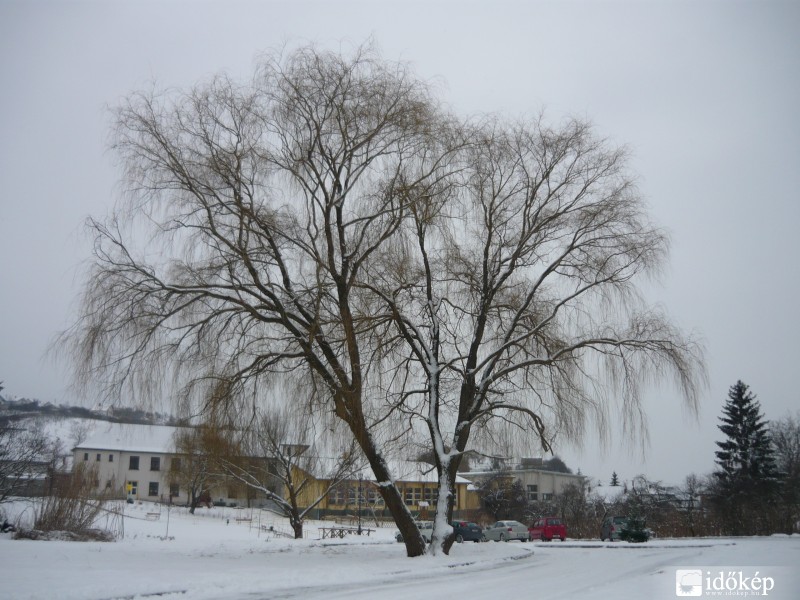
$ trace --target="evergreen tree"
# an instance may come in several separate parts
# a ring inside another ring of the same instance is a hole
[[[744,534],[765,533],[769,526],[770,503],[777,491],[779,481],[773,446],[769,433],[767,423],[762,416],[760,404],[741,380],[729,389],[728,399],[723,408],[722,424],[717,427],[726,435],[725,441],[717,442],[716,461],[719,468],[714,474],[716,481],[714,495],[725,527],[731,534]]]
[[[619,481],[617,473],[614,471],[611,478],[610,485],[615,487],[619,485]]]

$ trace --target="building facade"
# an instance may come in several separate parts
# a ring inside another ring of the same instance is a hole
[[[509,481],[519,481],[525,491],[528,502],[546,502],[561,494],[569,485],[575,485],[582,489],[584,476],[553,471],[521,465],[514,468],[496,470],[478,471],[462,473],[461,475],[478,485],[490,479],[505,479]]]
[[[175,451],[176,436],[190,429],[164,426],[104,424],[98,426],[92,435],[73,449],[73,464],[95,469],[97,491],[112,497],[184,504],[190,502],[189,491],[177,483],[171,474],[186,468],[187,460]],[[312,514],[317,518],[332,515],[370,515],[390,517],[371,471],[367,468],[361,474],[342,481],[327,492]],[[432,517],[438,490],[435,468],[425,463],[398,461],[392,465],[396,484],[409,510],[422,519]],[[217,481],[210,490],[207,501],[230,506],[267,506],[271,503],[251,489],[235,482]],[[456,478],[454,518],[465,518],[480,508],[480,497],[470,489],[470,481],[461,475]],[[304,485],[299,500],[300,506],[309,506],[328,488],[330,482],[321,475],[302,472],[297,479],[308,478],[310,484]],[[270,460],[264,457],[249,460]]]
[[[88,438],[73,448],[73,465],[94,469],[98,491],[113,497],[137,500],[168,501],[183,503],[188,501],[188,493],[169,480],[170,469],[180,468],[180,458],[174,451],[174,438],[182,428],[163,426],[110,424],[102,423]]]
[[[379,517],[388,517],[389,513],[385,506],[373,474],[367,470],[358,478],[352,478],[343,481],[330,490],[318,507],[318,516],[352,514],[358,513]],[[396,461],[390,466],[395,476],[394,481],[409,511],[420,519],[432,518],[438,496],[438,486],[435,468],[426,463],[411,461]],[[454,518],[466,518],[480,508],[480,497],[471,489],[471,482],[462,476],[457,476],[455,487]]]

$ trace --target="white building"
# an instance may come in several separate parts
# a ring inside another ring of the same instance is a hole
[[[519,481],[526,493],[528,501],[532,502],[552,500],[554,496],[561,494],[569,486],[573,485],[581,489],[583,488],[585,477],[579,474],[567,473],[545,469],[543,459],[523,459],[518,462],[509,459],[499,468],[479,470],[460,473],[463,477],[470,479],[477,484],[488,479],[496,478]]]
[[[98,487],[120,497],[158,501],[187,502],[187,491],[170,482],[168,476],[172,461],[181,460],[174,455],[174,435],[183,428],[164,426],[136,425],[110,423],[98,425],[93,434],[73,449],[74,465],[83,464],[97,468]]]

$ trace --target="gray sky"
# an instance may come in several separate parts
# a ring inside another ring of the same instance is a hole
[[[730,385],[742,378],[758,396],[768,419],[799,410],[800,320],[797,313],[800,276],[796,233],[800,219],[800,2],[532,1],[285,1],[56,2],[0,0],[0,378],[7,394],[80,404],[67,390],[69,375],[43,357],[56,332],[69,326],[80,285],[80,269],[91,250],[82,228],[87,215],[104,216],[113,205],[118,172],[105,148],[109,122],[106,107],[154,80],[161,86],[185,87],[221,71],[247,78],[259,51],[308,40],[332,48],[361,44],[371,35],[386,58],[411,61],[420,77],[439,81],[443,99],[462,115],[499,111],[510,116],[533,114],[544,108],[553,121],[569,113],[592,119],[599,133],[632,148],[634,169],[656,220],[672,233],[673,255],[662,282],[647,292],[685,329],[701,331],[707,345],[710,385],[696,420],[685,412],[671,389],[655,389],[647,399],[651,444],[644,450],[624,444],[619,430],[611,431],[612,444],[603,452],[591,438],[582,450],[566,447],[556,449],[570,466],[607,483],[613,470],[626,480],[640,473],[667,483],[680,483],[687,474],[712,471],[718,418]]]

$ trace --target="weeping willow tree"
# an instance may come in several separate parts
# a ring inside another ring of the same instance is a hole
[[[491,120],[470,126],[468,146],[461,151],[447,183],[415,188],[408,216],[396,236],[382,248],[383,269],[366,287],[383,301],[394,325],[393,349],[403,383],[396,402],[409,421],[421,424],[434,451],[440,494],[432,546],[447,551],[452,543],[448,524],[452,516],[454,480],[462,456],[470,447],[493,446],[515,429],[549,451],[556,434],[580,440],[589,421],[603,429],[611,410],[621,414],[624,429],[633,435],[647,431],[641,399],[649,384],[667,378],[692,408],[705,382],[701,345],[672,325],[662,312],[646,305],[636,285],[661,269],[668,252],[668,237],[648,219],[641,196],[628,173],[626,152],[595,136],[589,123],[571,119],[553,128],[541,118],[519,123]]]
[[[307,47],[264,58],[246,85],[221,76],[186,91],[135,93],[116,111],[114,138],[128,193],[109,218],[88,222],[97,242],[77,321],[64,335],[80,383],[99,383],[110,399],[133,393],[143,398],[167,395],[195,414],[253,415],[260,389],[277,376],[307,382],[310,392],[285,398],[293,407],[342,422],[372,469],[384,501],[402,533],[409,557],[425,553],[425,544],[394,482],[389,459],[403,446],[432,452],[440,486],[431,552],[449,551],[455,473],[463,453],[475,444],[491,444],[514,428],[534,437],[548,450],[555,431],[580,437],[588,420],[601,423],[618,395],[622,413],[636,422],[646,382],[671,375],[688,403],[694,405],[703,376],[701,347],[641,301],[636,285],[643,276],[657,272],[667,254],[667,237],[649,222],[641,199],[627,174],[626,154],[595,137],[589,125],[574,120],[550,129],[541,119],[521,123],[460,121],[440,107],[431,88],[402,65],[389,63],[368,47],[346,56]]]

